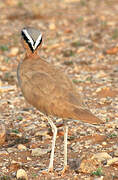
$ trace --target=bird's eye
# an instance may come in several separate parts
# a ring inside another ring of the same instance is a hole
[[[28,43],[31,43],[30,39],[29,41],[28,39]]]

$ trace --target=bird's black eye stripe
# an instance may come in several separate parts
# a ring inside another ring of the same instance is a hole
[[[30,42],[29,41],[29,40],[26,36],[24,32],[22,30],[21,34],[24,40],[25,40],[32,52],[34,52],[33,48]]]

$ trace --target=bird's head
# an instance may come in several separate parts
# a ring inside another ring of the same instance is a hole
[[[25,27],[27,28],[23,28],[21,32],[22,40],[21,38],[24,48],[28,51],[26,52],[31,54],[35,53],[41,46],[42,40],[42,35],[40,31],[30,27]]]

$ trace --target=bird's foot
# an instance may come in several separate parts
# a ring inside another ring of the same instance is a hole
[[[41,170],[40,173],[46,175],[44,174],[52,173],[53,172],[53,168],[47,168],[49,169]]]
[[[45,175],[46,174],[48,174],[48,169],[44,169],[42,170],[41,170],[38,172]]]

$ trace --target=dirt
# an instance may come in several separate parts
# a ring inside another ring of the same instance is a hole
[[[53,1],[49,0],[45,1],[11,0],[0,1],[0,78],[0,124],[4,124],[6,131],[6,138],[4,143],[0,147],[0,179],[16,179],[16,173],[19,168],[26,170],[29,180],[48,179],[65,179],[94,180],[99,176],[92,173],[88,173],[79,171],[80,164],[83,156],[87,153],[107,152],[112,158],[115,157],[114,153],[118,148],[118,60],[118,5],[117,0],[104,0],[100,1],[96,0],[57,0]],[[17,79],[16,72],[18,63],[24,56],[25,51],[22,46],[20,32],[22,28],[28,26],[40,29],[43,35],[43,43],[42,48],[39,53],[41,57],[64,70],[76,85],[78,89],[89,109],[105,123],[105,124],[98,127],[71,120],[68,124],[69,128],[68,145],[68,169],[66,173],[62,175],[61,170],[63,167],[63,130],[61,126],[57,137],[55,153],[54,168],[54,172],[43,174],[41,170],[48,168],[50,153],[36,157],[32,155],[31,150],[39,147],[43,149],[51,149],[52,134],[45,115],[40,112],[27,103],[21,93],[20,89],[17,84]],[[101,161],[102,172],[99,178],[106,180],[114,180],[118,179],[118,168],[117,164],[108,166]],[[26,149],[18,149],[19,144],[25,145]]]

